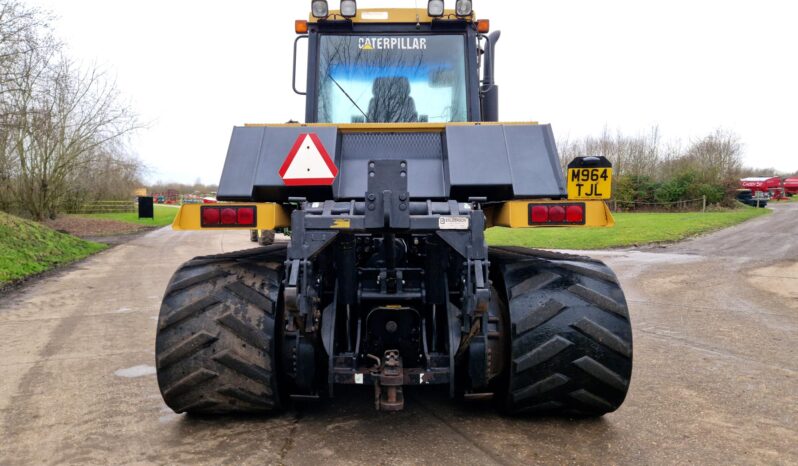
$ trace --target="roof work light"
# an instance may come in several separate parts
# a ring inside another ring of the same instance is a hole
[[[341,15],[347,18],[351,18],[357,16],[357,8],[355,0],[341,0],[340,11]]]
[[[444,0],[430,0],[428,4],[428,15],[431,17],[439,17],[443,16],[445,7],[444,6]]]
[[[473,12],[473,5],[471,0],[457,0],[456,5],[456,15],[460,17],[464,17],[471,16]]]
[[[329,9],[328,4],[326,0],[313,0],[311,5],[312,15],[316,18],[326,18],[329,14]]]

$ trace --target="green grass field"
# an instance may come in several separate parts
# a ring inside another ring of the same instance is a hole
[[[79,260],[106,248],[105,245],[85,241],[69,235],[63,234],[37,223],[25,220],[0,212],[0,286],[50,269],[54,267]]]
[[[155,219],[139,219],[137,212],[113,214],[91,214],[82,216],[93,218],[119,221],[122,222],[158,227],[170,225],[173,221],[179,210],[177,207],[161,205],[155,205],[154,208]]]
[[[750,219],[771,213],[769,209],[758,209],[747,207],[729,211],[701,213],[615,213],[616,226],[609,228],[553,228],[519,229],[494,228],[487,231],[486,236],[490,245],[507,245],[549,249],[567,249],[586,250],[630,246],[664,242],[671,242],[732,226]]]

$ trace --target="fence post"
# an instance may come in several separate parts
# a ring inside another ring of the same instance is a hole
[[[705,194],[703,197],[702,195],[702,212],[705,213],[706,213],[707,202],[707,198]]]

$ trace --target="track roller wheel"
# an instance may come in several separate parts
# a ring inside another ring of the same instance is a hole
[[[167,288],[160,312],[156,341],[156,362],[158,382],[166,404],[175,411],[202,414],[271,411],[281,406],[276,374],[278,357],[276,351],[283,262],[286,256],[286,246],[281,245],[221,255],[196,258],[184,264],[174,275]]]
[[[509,364],[501,406],[509,413],[570,414],[580,416],[600,416],[616,410],[626,398],[632,371],[632,331],[626,301],[615,275],[604,263],[587,258],[521,248],[491,248],[490,259],[494,282],[500,290],[509,311],[509,326],[504,328],[509,336]]]

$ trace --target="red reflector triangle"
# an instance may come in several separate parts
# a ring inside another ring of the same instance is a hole
[[[332,185],[338,173],[338,169],[322,143],[315,133],[300,134],[282,166],[279,173],[285,184],[289,186],[317,186]]]

